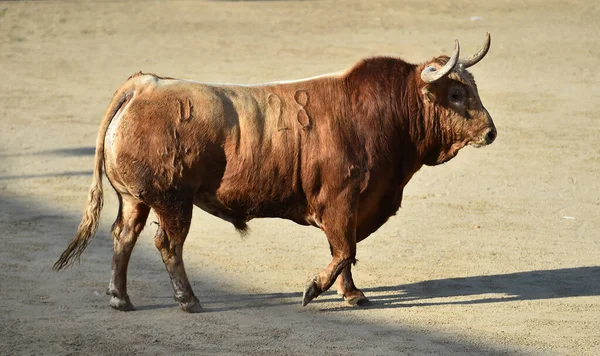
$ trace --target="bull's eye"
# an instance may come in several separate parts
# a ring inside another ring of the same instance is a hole
[[[465,103],[466,97],[466,93],[464,89],[460,87],[451,87],[449,91],[448,98],[450,102],[456,105],[462,105]]]

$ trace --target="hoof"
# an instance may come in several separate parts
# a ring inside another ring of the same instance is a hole
[[[345,296],[345,303],[349,306],[367,306],[372,305],[372,304],[368,298],[367,298],[363,295],[358,295],[360,296],[356,296],[347,298]]]
[[[309,281],[306,285],[303,295],[302,306],[306,306],[308,303],[321,294],[321,291],[319,287],[316,282],[317,277],[315,276],[314,278]]]
[[[202,312],[204,311],[202,307],[199,303],[194,304],[192,303],[181,303],[180,306],[182,310],[188,313],[197,313]]]
[[[192,301],[185,303],[180,303],[180,306],[182,310],[188,313],[196,313],[203,312],[203,309],[201,305],[196,297],[193,297]]]
[[[124,299],[120,299],[116,297],[113,296],[110,301],[110,303],[109,303],[111,307],[117,310],[124,311],[131,311],[135,310],[133,305],[130,301],[129,298]]]

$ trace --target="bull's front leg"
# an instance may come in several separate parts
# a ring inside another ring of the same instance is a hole
[[[353,186],[347,186],[344,190],[333,199],[329,200],[323,212],[321,220],[322,226],[331,247],[332,259],[330,263],[325,269],[315,276],[308,282],[304,291],[302,304],[304,306],[332,286],[338,276],[347,268],[350,276],[350,266],[355,263],[356,249],[356,227],[357,213],[356,206],[358,194],[358,190]]]

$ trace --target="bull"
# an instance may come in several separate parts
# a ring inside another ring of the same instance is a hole
[[[301,80],[251,85],[210,84],[140,73],[132,75],[116,92],[101,123],[97,138],[93,179],[83,216],[76,235],[54,266],[56,271],[72,265],[80,256],[96,232],[103,203],[102,175],[104,170],[118,197],[119,211],[112,228],[114,247],[111,278],[108,291],[112,308],[125,311],[134,309],[127,292],[127,270],[131,252],[152,208],[158,216],[158,227],[154,240],[170,277],[175,299],[185,312],[199,312],[202,308],[189,283],[182,258],[183,246],[190,227],[194,205],[213,215],[230,222],[241,232],[246,231],[248,221],[255,218],[276,217],[320,228],[328,239],[332,257],[328,266],[307,282],[301,304],[306,305],[337,282],[338,292],[348,305],[367,305],[369,301],[353,282],[351,268],[356,262],[356,245],[383,225],[400,207],[404,188],[414,174],[424,165],[434,166],[450,161],[465,145],[484,146],[494,142],[497,132],[490,115],[481,102],[474,79],[467,69],[481,60],[491,47],[488,33],[484,46],[470,58],[461,58],[458,40],[451,56],[439,56],[420,64],[410,64],[398,58],[380,57],[363,59],[346,71]]]

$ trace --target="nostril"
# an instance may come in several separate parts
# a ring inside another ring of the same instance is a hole
[[[487,134],[486,136],[486,140],[487,144],[491,144],[495,139],[497,135],[497,131],[495,129],[491,129]]]

